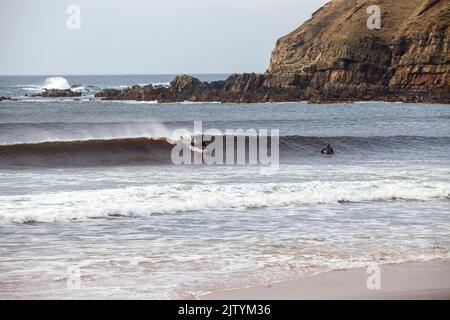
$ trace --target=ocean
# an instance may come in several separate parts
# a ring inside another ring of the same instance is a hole
[[[251,104],[194,103],[190,102],[161,104],[156,101],[102,101],[93,96],[103,88],[123,88],[136,84],[169,84],[174,75],[136,76],[8,76],[0,77],[0,95],[16,98],[0,101],[0,298],[53,298],[162,299],[195,298],[212,291],[268,284],[332,270],[380,264],[450,258],[450,105],[370,102],[312,105],[305,102]],[[230,129],[279,130],[279,168],[268,172],[257,165],[175,165],[171,161],[173,131],[182,128],[192,130],[195,121],[202,121],[203,128]],[[31,96],[46,87],[64,89],[75,85],[84,95],[79,98],[42,98]],[[329,142],[336,154],[325,158],[319,152]],[[204,81],[223,79],[228,75],[198,75]]]

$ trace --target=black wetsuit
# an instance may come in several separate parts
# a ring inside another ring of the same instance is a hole
[[[321,154],[328,155],[334,155],[334,151],[331,146],[332,145],[326,145],[328,146],[324,148],[321,152]]]
[[[202,149],[206,149],[208,145],[204,140],[202,143]],[[195,144],[195,142],[191,142],[191,146],[193,147],[197,146]]]

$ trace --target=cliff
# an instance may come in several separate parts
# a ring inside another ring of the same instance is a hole
[[[366,10],[374,2],[366,0],[334,0],[324,6],[298,29],[278,40],[276,47],[272,55],[267,75],[281,78],[295,75],[296,79],[295,85],[303,89],[307,88],[320,99],[331,100],[379,99],[411,101],[448,101],[450,86],[450,0],[379,0],[375,3],[381,8],[382,18],[381,30],[369,30],[365,24],[369,16]],[[282,85],[286,85],[287,81],[279,81]]]
[[[369,100],[416,102],[433,102],[450,103],[450,0],[378,0],[376,4],[381,8],[382,18],[381,29],[369,30],[366,23],[369,17],[366,9],[374,3],[368,0],[333,0],[314,13],[312,17],[299,28],[278,40],[271,57],[270,65],[265,74],[254,74],[232,75],[227,80],[205,83],[186,75],[177,77],[168,88],[148,86],[142,87],[135,86],[121,91],[104,90],[97,96],[109,99],[156,100],[162,102],[185,101],[264,102],[308,100],[313,102]]]

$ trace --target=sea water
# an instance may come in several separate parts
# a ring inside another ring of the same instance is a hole
[[[450,105],[402,104],[375,102],[311,105],[302,102],[265,104],[169,103],[122,101],[101,101],[93,96],[103,87],[120,88],[135,84],[168,83],[174,76],[12,77],[0,77],[0,96],[12,96],[17,101],[0,101],[0,298],[119,298],[156,299],[193,298],[210,291],[265,284],[332,270],[386,263],[429,260],[450,257]],[[166,157],[169,144],[156,145],[154,139],[168,138],[176,128],[192,129],[195,121],[202,121],[204,128],[231,129],[280,129],[280,165],[279,170],[266,172],[257,166],[173,165]],[[76,83],[83,93],[81,98],[38,98],[30,95],[51,87],[63,89]],[[329,142],[335,150],[335,157],[321,157],[320,150]],[[202,80],[222,79],[226,75],[203,75]]]

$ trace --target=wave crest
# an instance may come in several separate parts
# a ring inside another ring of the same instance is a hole
[[[167,138],[126,138],[125,139],[93,140],[57,141],[30,144],[0,145],[0,167],[30,166],[31,167],[55,167],[88,166],[131,164],[158,164],[167,163],[170,159],[171,151],[173,146]]]
[[[18,166],[47,167],[93,166],[110,165],[149,164],[171,164],[171,154],[174,143],[181,137],[159,136],[157,137],[142,137],[88,140],[60,141],[55,141],[35,143],[0,145],[0,167],[14,167]],[[450,144],[450,137],[419,137],[405,136],[383,137],[316,137],[294,136],[281,136],[279,142],[281,160],[290,160],[294,159],[320,157],[320,150],[328,143],[332,143],[337,156],[350,156],[365,157],[375,154],[381,155],[385,158],[390,154],[404,155],[409,156],[418,150],[437,149]],[[184,143],[188,143],[190,137],[183,137]],[[224,140],[224,156],[226,153],[226,144]],[[246,154],[248,151],[248,143],[246,143]],[[270,151],[270,141],[268,147]]]

